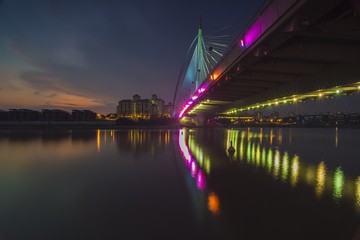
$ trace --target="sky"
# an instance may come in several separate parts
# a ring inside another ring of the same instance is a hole
[[[12,108],[25,108],[38,110],[46,108],[52,108],[68,110],[75,109],[88,109],[101,113],[116,112],[116,104],[123,99],[131,99],[133,95],[138,94],[143,98],[150,98],[154,94],[168,102],[172,101],[178,76],[183,60],[190,45],[196,34],[200,14],[202,14],[204,35],[211,34],[226,26],[232,26],[239,34],[265,1],[263,0],[224,0],[220,1],[208,0],[120,0],[0,0],[0,109],[5,110]]]

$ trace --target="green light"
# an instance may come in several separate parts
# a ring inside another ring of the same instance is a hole
[[[338,88],[338,90],[336,90],[336,94],[339,94],[341,92]]]
[[[334,192],[333,194],[334,198],[339,199],[342,197],[342,193],[344,185],[345,180],[344,178],[344,174],[340,167],[338,167],[335,172],[334,175]]]

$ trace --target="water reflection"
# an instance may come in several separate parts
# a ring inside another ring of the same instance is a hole
[[[124,152],[130,152],[136,154],[136,155],[147,154],[154,156],[161,152],[164,152],[170,143],[171,137],[171,130],[158,130],[136,129],[132,129],[128,130],[119,130],[109,134],[112,140],[116,141],[119,151]]]
[[[178,144],[185,162],[185,164],[190,171],[191,175],[196,181],[196,185],[199,190],[205,191],[207,185],[206,180],[206,176],[210,174],[211,165],[210,164],[210,158],[199,145],[195,141],[195,139],[191,132],[184,129],[180,129],[179,132]],[[208,192],[208,210],[214,215],[220,215],[220,201],[218,195],[213,191]]]
[[[289,183],[292,187],[296,187],[300,183],[314,187],[314,193],[318,199],[325,193],[331,194],[336,202],[341,200],[352,201],[356,207],[360,212],[360,176],[356,177],[346,176],[340,165],[334,170],[328,169],[324,161],[312,163],[302,161],[300,155],[292,154],[281,148],[283,141],[283,133],[282,129],[269,129],[266,134],[262,128],[253,131],[249,128],[245,130],[227,130],[227,134],[225,148],[229,146],[229,141],[232,140],[236,151],[232,160],[252,165],[257,168],[265,168],[267,173],[275,179],[278,179],[285,183]],[[287,144],[290,146],[294,138],[290,129]],[[335,147],[338,147],[338,129],[335,129]]]

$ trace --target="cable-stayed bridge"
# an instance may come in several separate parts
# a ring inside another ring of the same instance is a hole
[[[296,104],[301,101],[322,97],[331,97],[337,94],[349,94],[360,89],[360,0],[268,0],[253,18],[246,28],[236,37],[232,44],[221,42],[226,36],[216,37],[208,41],[203,37],[202,28],[200,23],[198,34],[188,52],[188,61],[183,66],[178,82],[174,99],[175,113],[179,118],[188,116],[202,119],[206,116],[226,114],[235,115],[250,109],[262,109],[273,105],[286,104]]]

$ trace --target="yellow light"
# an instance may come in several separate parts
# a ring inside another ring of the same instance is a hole
[[[323,93],[319,93],[319,97],[322,97],[323,95]]]

